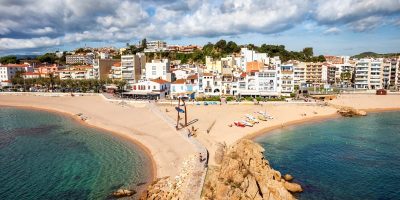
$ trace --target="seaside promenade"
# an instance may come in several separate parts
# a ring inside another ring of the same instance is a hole
[[[197,137],[188,137],[185,129],[176,132],[175,123],[176,112],[165,112],[165,109],[174,110],[174,104],[160,104],[112,99],[108,99],[97,94],[86,96],[57,95],[48,93],[41,94],[35,93],[16,93],[12,94],[0,93],[0,106],[21,106],[27,108],[35,108],[64,113],[74,116],[78,113],[82,113],[87,119],[85,124],[108,130],[113,134],[136,143],[143,147],[153,159],[155,171],[155,177],[179,177],[184,167],[189,166],[190,170],[184,168],[183,172],[190,174],[185,179],[182,188],[185,188],[182,195],[191,199],[196,199],[200,197],[201,189],[206,171],[206,165],[196,159],[200,153],[207,156],[207,149],[210,157],[207,161],[209,165],[215,165],[214,156],[219,144],[231,145],[241,138],[251,138],[277,128],[290,128],[294,124],[317,121],[337,117],[337,109],[319,102],[304,103],[270,102],[258,105],[250,104],[224,105],[188,105],[188,121],[199,120],[192,125],[197,129]],[[400,95],[379,96],[368,94],[354,94],[350,95],[341,95],[336,99],[328,102],[335,105],[348,106],[367,110],[394,109],[400,109]],[[259,111],[266,111],[275,118],[266,122],[261,122],[253,127],[239,128],[231,125],[233,121],[242,120],[246,114],[252,114]],[[211,131],[207,131],[212,123]]]

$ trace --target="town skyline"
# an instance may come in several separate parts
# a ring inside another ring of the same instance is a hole
[[[87,45],[92,47],[109,46],[122,47],[127,43],[134,43],[145,37],[151,40],[163,40],[170,44],[185,45],[193,44],[202,45],[222,39],[234,41],[239,44],[259,44],[285,45],[287,50],[298,51],[305,47],[313,47],[316,54],[331,55],[353,55],[364,52],[371,51],[379,53],[396,53],[400,44],[398,33],[400,29],[400,2],[395,0],[386,0],[377,2],[368,0],[364,1],[301,1],[289,0],[281,2],[251,0],[242,2],[197,0],[185,1],[180,0],[168,1],[119,1],[109,0],[100,2],[94,1],[41,1],[19,0],[15,1],[3,0],[0,9],[4,14],[0,22],[0,52],[1,56],[13,54],[42,54],[48,52],[70,50]]]

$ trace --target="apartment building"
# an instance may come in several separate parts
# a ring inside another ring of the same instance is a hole
[[[247,48],[241,48],[240,54],[240,58],[235,62],[237,62],[236,65],[244,71],[246,71],[247,63],[251,62],[256,61],[266,64],[268,64],[270,63],[268,55],[265,53],[258,53],[252,50],[250,50]]]
[[[306,63],[306,83],[308,86],[321,87],[327,83],[328,68],[326,64],[320,63]]]
[[[144,68],[146,60],[145,55],[142,53],[138,53],[135,55],[122,55],[121,58],[121,62],[120,66],[114,66],[114,72],[116,72],[116,76],[112,76],[116,78],[117,78],[120,73],[120,79],[124,80],[126,81],[128,86],[130,86],[139,81],[141,77],[142,73],[142,69]]]
[[[18,72],[33,72],[33,67],[30,65],[26,63],[22,64],[13,64],[1,65],[0,63],[0,81],[2,84],[2,86],[8,86],[11,81],[12,77],[13,79],[17,73]]]
[[[90,53],[86,54],[81,54],[67,55],[66,58],[66,64],[93,64],[94,55]]]
[[[194,75],[189,76],[185,79],[179,79],[172,83],[171,82],[171,87],[170,94],[171,98],[175,99],[179,97],[183,97],[191,99],[194,99],[196,96],[197,91],[198,93],[198,75],[196,74]]]
[[[167,44],[166,42],[158,40],[153,40],[155,41],[148,41],[146,42],[146,46],[147,46],[145,50],[144,48],[144,52],[153,52],[168,51]]]
[[[383,59],[360,59],[357,63],[355,67],[355,88],[358,89],[379,89],[383,88]]]
[[[294,69],[293,64],[283,64],[285,65],[281,65],[281,71],[280,75],[281,85],[281,93],[285,94],[289,94],[294,92]]]
[[[302,62],[296,62],[293,64],[294,80],[293,78],[294,84],[294,85],[299,86],[299,88],[306,83],[306,63]]]
[[[282,88],[281,72],[280,67],[274,66],[266,67],[261,71],[248,73],[243,73],[237,83],[238,86],[236,95],[243,96],[258,96],[269,97],[278,96],[281,94]]]
[[[119,63],[120,65],[121,61],[118,59],[94,59],[93,64],[93,68],[94,78],[100,80],[104,80],[108,78],[112,67],[114,64]]]
[[[61,70],[58,70],[57,73],[61,81],[62,80],[72,79],[77,80],[90,79],[94,79],[93,68],[93,66],[91,65],[83,65],[79,66],[76,66]]]
[[[145,68],[145,78],[148,80],[152,79],[156,79],[160,78],[164,80],[171,80],[171,76],[167,74],[170,72],[170,61],[167,59],[164,59],[160,60],[152,60],[152,62],[150,63],[146,63]]]

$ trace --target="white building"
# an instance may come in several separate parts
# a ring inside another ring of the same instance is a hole
[[[122,55],[121,58],[121,63],[120,67],[116,66],[114,66],[115,73],[112,73],[118,76],[118,75],[122,76],[119,78],[126,81],[128,86],[130,86],[139,81],[141,77],[142,71],[143,67],[144,69],[145,61],[146,59],[144,54],[142,53],[138,53],[135,55]]]
[[[280,67],[271,66],[273,67],[268,67],[259,72],[254,72],[241,75],[241,79],[238,82],[238,87],[236,95],[243,96],[261,96],[266,97],[279,96],[281,95],[282,87],[281,72]]]
[[[383,88],[383,59],[360,59],[357,63],[355,69],[355,88],[358,89],[379,89]]]
[[[280,75],[281,85],[281,93],[288,94],[293,93],[294,91],[294,69],[293,64],[284,64],[286,65],[281,65],[281,71]]]
[[[261,62],[265,64],[269,64],[270,63],[268,55],[265,53],[258,53],[252,50],[250,50],[247,48],[241,48],[240,55],[241,55],[240,59],[236,61],[237,66],[243,70],[244,71],[246,71],[246,67],[248,62],[251,62],[256,61]]]
[[[93,64],[94,55],[90,53],[86,54],[82,54],[68,55],[66,57],[66,64]]]
[[[1,65],[0,63],[0,82],[5,83],[3,84],[10,82],[12,78],[16,75],[17,72],[33,72],[33,67],[30,65],[26,63],[24,64],[13,64]]]
[[[186,79],[190,74],[191,70],[189,69],[178,69],[176,70],[175,70],[172,72],[175,76],[176,79]]]
[[[146,42],[146,46],[147,46],[145,50],[144,48],[144,52],[153,52],[168,51],[167,44],[166,42],[158,40],[154,40],[156,41],[148,41]]]
[[[300,86],[299,87],[299,88],[306,83],[306,63],[302,62],[298,62],[293,65],[294,77],[294,85]]]
[[[171,79],[169,78],[167,73],[169,73],[170,69],[170,63],[168,59],[164,59],[160,60],[152,60],[152,62],[150,63],[146,63],[145,68],[145,78],[148,80],[152,79],[156,79],[160,78],[164,80],[166,80]]]
[[[152,79],[154,80],[149,80],[133,84],[132,86],[132,90],[126,93],[124,93],[124,95],[128,95],[136,99],[162,99],[166,98],[169,94],[170,88],[171,83],[165,80],[159,79]]]

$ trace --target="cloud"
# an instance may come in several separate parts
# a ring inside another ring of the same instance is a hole
[[[362,32],[372,30],[378,27],[379,26],[384,24],[384,20],[383,17],[376,16],[373,16],[358,20],[348,24],[349,28],[357,32]]]
[[[127,42],[145,37],[152,39],[173,39],[199,37],[234,37],[250,33],[267,34],[274,35],[297,26],[304,26],[303,29],[313,32],[320,32],[324,34],[336,34],[348,30],[357,32],[370,31],[384,24],[394,26],[399,23],[398,18],[400,14],[400,0],[332,0],[328,1],[322,0],[244,0],[240,1],[234,0],[104,0],[57,0],[1,0],[0,9],[1,16],[0,21],[0,50],[9,49],[20,49],[22,40],[30,43],[23,48],[36,48],[47,47],[51,44],[62,44],[88,41]],[[393,21],[394,17],[398,21]],[[42,38],[47,38],[45,42]]]
[[[329,35],[336,35],[340,33],[341,31],[342,30],[336,27],[332,27],[327,29],[322,33]]]
[[[33,48],[42,47],[48,47],[60,45],[60,40],[58,39],[53,39],[46,37],[39,37],[41,38],[23,39],[4,38],[0,38],[0,49],[2,50],[21,49]]]

